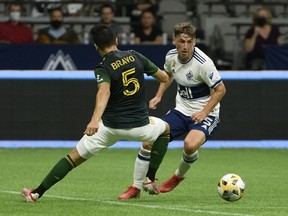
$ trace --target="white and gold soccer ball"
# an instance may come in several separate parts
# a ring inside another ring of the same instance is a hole
[[[239,200],[243,195],[245,188],[245,184],[241,177],[239,175],[233,174],[225,174],[220,180],[218,184],[218,192],[221,198],[222,198],[227,201],[232,202]]]

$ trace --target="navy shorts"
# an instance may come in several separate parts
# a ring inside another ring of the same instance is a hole
[[[195,123],[190,116],[186,116],[180,112],[174,109],[171,109],[162,119],[168,123],[170,127],[170,141],[171,141],[180,136],[191,131],[192,130],[199,130],[203,132],[206,136],[206,140],[211,136],[215,128],[219,125],[220,121],[220,119],[214,116],[207,116],[203,121],[199,123]]]

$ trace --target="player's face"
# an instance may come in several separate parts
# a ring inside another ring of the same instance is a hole
[[[190,59],[192,56],[193,51],[196,43],[196,39],[194,38],[189,37],[187,34],[183,33],[173,38],[173,44],[175,45],[178,52],[178,57],[180,61],[184,62]]]

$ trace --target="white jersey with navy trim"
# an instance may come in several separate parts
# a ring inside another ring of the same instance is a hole
[[[175,109],[187,116],[190,116],[194,113],[203,110],[210,98],[214,88],[222,81],[220,75],[213,62],[206,54],[199,49],[200,48],[195,47],[193,53],[192,58],[185,62],[180,62],[178,58],[178,53],[176,49],[172,49],[167,53],[165,61],[164,68],[166,72],[172,74],[174,78],[177,83],[178,90],[176,98],[176,105]],[[220,104],[218,103],[209,115],[219,117],[219,112]]]

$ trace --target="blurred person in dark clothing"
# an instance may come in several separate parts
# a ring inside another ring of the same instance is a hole
[[[113,31],[117,35],[123,33],[123,29],[122,29],[121,25],[114,20],[115,14],[115,10],[113,6],[110,4],[106,3],[102,5],[99,10],[100,16],[100,23],[108,25]]]
[[[135,28],[135,36],[134,43],[137,44],[163,44],[163,32],[161,28],[157,25],[156,24],[155,15],[152,11],[148,10],[142,12],[140,20],[141,25],[137,27],[139,28]]]
[[[272,15],[269,9],[264,7],[260,7],[254,12],[253,17],[253,26],[246,32],[244,42],[244,47],[246,54],[245,64],[247,69],[254,70],[261,70],[265,69],[265,55],[263,47],[266,45],[280,45],[284,43],[284,39],[281,35],[278,26],[272,24]]]
[[[35,40],[39,43],[48,44],[76,44],[80,43],[80,41],[76,32],[71,28],[66,28],[63,24],[64,17],[63,14],[62,10],[60,8],[56,8],[50,11],[50,26],[39,30],[39,34],[37,40]]]

